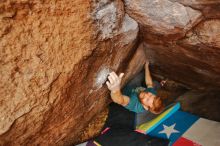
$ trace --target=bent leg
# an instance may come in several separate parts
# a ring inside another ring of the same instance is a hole
[[[109,106],[109,112],[108,117],[104,126],[104,129],[108,127],[115,128],[126,128],[134,130],[135,126],[135,113],[130,111],[126,109],[122,106],[115,103],[111,103]]]

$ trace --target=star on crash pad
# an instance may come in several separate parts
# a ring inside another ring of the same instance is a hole
[[[164,129],[158,133],[162,134],[162,133],[166,134],[167,138],[170,139],[168,138],[172,135],[170,134],[176,133],[180,133],[180,132],[174,129],[174,128],[176,124],[175,122],[173,125],[169,126],[167,126],[163,124],[163,127]]]

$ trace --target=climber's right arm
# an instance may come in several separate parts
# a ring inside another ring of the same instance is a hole
[[[130,100],[130,98],[129,97],[122,94],[120,90],[117,90],[119,91],[111,92],[111,98],[113,101],[114,102],[123,106],[129,105],[128,104]]]
[[[122,77],[124,76],[124,73],[122,73],[118,76],[115,72],[111,72],[108,77],[108,81],[106,83],[108,87],[108,88],[111,92],[111,97],[113,101],[114,102],[121,105],[126,106],[129,102],[130,98],[129,97],[122,94],[121,92],[121,88],[120,86]]]

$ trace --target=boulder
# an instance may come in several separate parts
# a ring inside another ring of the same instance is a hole
[[[216,0],[169,0],[173,2],[178,2],[186,6],[192,7],[194,9],[200,10],[206,18],[220,18],[220,1]]]
[[[170,78],[176,81],[185,85],[189,88],[205,90],[217,90],[220,86],[220,68],[219,64],[220,60],[220,53],[219,49],[220,47],[219,43],[220,33],[220,26],[219,19],[214,19],[212,20],[207,20],[203,21],[194,28],[187,32],[185,37],[172,42],[168,41],[162,40],[157,35],[149,34],[142,33],[146,53],[151,62],[152,66],[152,70],[155,74],[159,75],[163,75],[165,77]]]
[[[206,19],[209,18],[218,18],[219,12],[212,13],[213,16],[208,17],[204,10],[219,6],[219,2],[215,1],[205,1],[167,0],[159,0],[155,1],[145,0],[125,0],[125,10],[131,17],[139,23],[140,27],[140,34],[143,41],[146,54],[152,65],[152,72],[157,76],[163,76],[185,85],[189,88],[198,89],[216,89],[220,87],[219,81],[220,77],[219,62],[220,55],[219,50],[219,27],[220,29],[219,19]]]
[[[202,16],[200,12],[189,7],[187,7],[181,4],[176,2],[172,2],[168,0],[159,0],[155,1],[149,0],[125,0],[125,6],[126,12],[142,26],[147,29],[148,32],[159,35],[163,37],[167,37],[171,38],[176,39],[183,37],[187,31],[191,29],[194,26],[201,20]]]
[[[219,89],[220,85],[220,35],[219,2],[215,1],[201,0],[188,1],[184,0],[108,0],[93,1],[77,0],[72,1],[62,0],[53,1],[49,0],[38,0],[34,1],[24,0],[5,0],[0,3],[0,103],[0,145],[8,146],[25,145],[70,145],[79,142],[77,138],[83,135],[83,131],[96,114],[101,112],[110,102],[109,92],[105,84],[108,75],[112,70],[117,73],[124,72],[125,76],[122,84],[124,85],[142,69],[147,58],[150,62],[150,68],[152,75],[173,80],[188,88],[199,89]]]
[[[0,3],[0,90],[0,145],[67,145],[76,142],[79,134],[92,118],[95,114],[100,112],[109,102],[109,92],[105,85],[106,77],[111,70],[118,71],[122,65],[125,66],[130,56],[134,52],[137,41],[138,25],[134,20],[124,13],[123,4],[121,0],[112,1],[108,0],[98,2],[94,1],[75,0],[73,1],[62,0],[54,1],[30,1],[26,0],[20,1],[4,1]]]

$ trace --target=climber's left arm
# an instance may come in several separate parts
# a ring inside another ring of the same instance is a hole
[[[148,88],[152,88],[153,87],[153,83],[149,68],[149,61],[146,61],[145,66],[145,81],[146,85]]]

